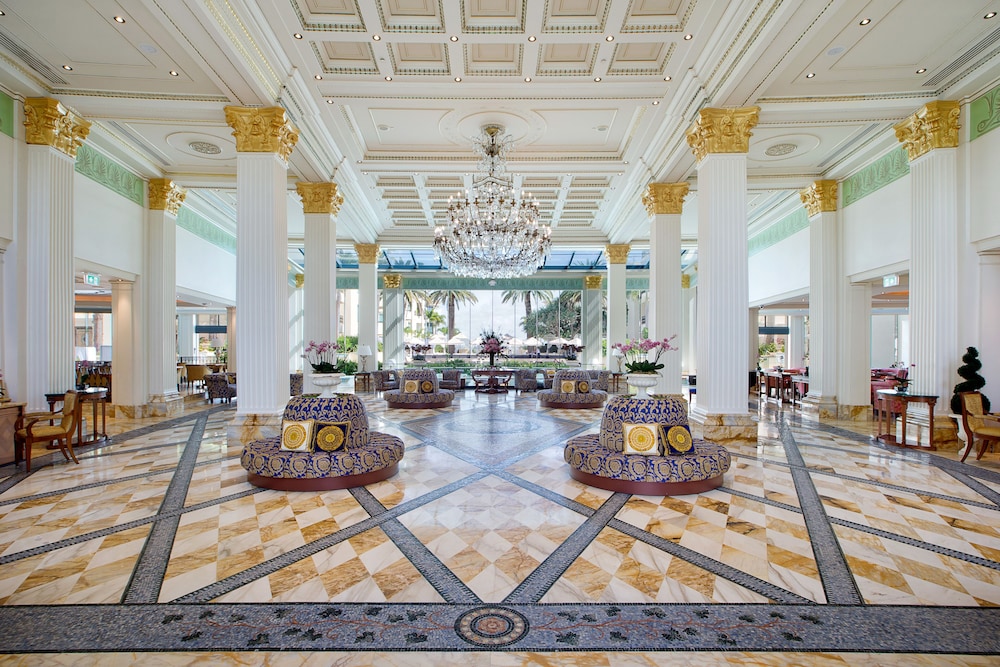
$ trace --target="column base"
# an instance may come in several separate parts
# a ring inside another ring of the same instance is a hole
[[[184,398],[177,391],[172,393],[152,395],[149,402],[146,406],[148,416],[163,417],[167,417],[176,416],[183,413],[184,407]]]
[[[266,413],[259,414],[247,413],[237,413],[233,420],[227,424],[227,436],[230,440],[237,439],[244,445],[253,440],[257,440],[281,435],[282,412],[270,414]]]
[[[935,414],[933,434],[933,442],[937,450],[955,452],[962,451],[966,444],[959,436],[958,423],[948,415]],[[918,436],[921,443],[924,447],[928,446],[928,421],[929,413],[925,410],[913,409],[917,406],[911,404],[911,408],[907,416],[907,441],[915,444]],[[895,426],[895,432],[900,434],[901,424],[901,419],[897,418]]]
[[[871,421],[873,416],[872,406],[870,404],[860,405],[848,405],[840,404],[837,408],[838,419],[842,421]]]
[[[140,419],[150,416],[146,405],[129,405],[111,404],[106,407],[107,417],[134,419]]]
[[[728,444],[756,444],[758,440],[758,423],[749,413],[741,414],[707,414],[699,412],[696,407],[691,414],[691,420],[702,426],[704,439],[724,446]]]
[[[804,417],[819,421],[833,421],[838,419],[839,413],[838,404],[835,397],[807,395],[802,402],[802,413]]]

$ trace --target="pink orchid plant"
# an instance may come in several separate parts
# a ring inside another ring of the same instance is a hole
[[[314,372],[319,373],[332,373],[340,371],[341,364],[338,358],[337,352],[339,348],[338,343],[327,341],[323,341],[318,343],[314,341],[309,341],[302,356],[311,365]]]
[[[659,361],[664,352],[680,349],[670,343],[676,338],[676,334],[660,341],[645,339],[612,344],[612,348],[620,351],[625,359],[625,365],[628,372],[633,373],[653,373],[665,367]]]

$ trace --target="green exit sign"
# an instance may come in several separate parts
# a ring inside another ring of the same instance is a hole
[[[85,284],[92,286],[100,286],[100,274],[85,273]]]

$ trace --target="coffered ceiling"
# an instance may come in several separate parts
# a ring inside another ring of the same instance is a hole
[[[449,196],[468,185],[475,163],[470,140],[487,123],[500,123],[516,142],[509,164],[521,187],[537,197],[557,247],[584,248],[611,242],[646,242],[649,222],[639,197],[650,181],[692,181],[681,228],[688,244],[696,243],[697,171],[684,134],[702,106],[761,106],[748,157],[750,226],[765,226],[794,206],[798,190],[818,178],[843,178],[874,153],[896,146],[891,126],[933,98],[959,99],[979,93],[1000,74],[1000,18],[984,18],[1000,9],[1000,0],[941,4],[934,0],[134,0],[0,0],[0,86],[15,96],[51,95],[95,123],[89,141],[146,177],[167,176],[190,190],[189,203],[223,227],[238,233],[235,217],[235,145],[221,109],[226,105],[282,105],[302,136],[289,162],[289,234],[293,243],[302,239],[302,215],[293,182],[336,180],[345,197],[337,232],[342,241],[380,242],[385,248],[428,248]]]

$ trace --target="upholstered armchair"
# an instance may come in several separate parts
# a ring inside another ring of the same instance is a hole
[[[464,390],[466,386],[465,379],[461,370],[457,369],[444,369],[441,374],[441,379],[438,386],[443,389],[458,390]]]
[[[542,372],[542,385],[544,389],[552,389],[554,376],[557,371],[556,369],[544,369]]]
[[[207,365],[191,364],[186,365],[186,375],[189,386],[195,386],[196,383],[201,383],[204,388],[205,382],[204,377],[212,371]]]
[[[204,381],[207,392],[209,402],[213,404],[215,399],[223,400],[228,403],[237,395],[237,387],[235,381],[231,382],[229,374],[225,373],[210,373],[204,376]]]
[[[601,369],[587,370],[590,375],[592,380],[592,388],[607,392],[609,389],[611,371]]]
[[[608,395],[606,391],[591,388],[592,380],[589,371],[580,369],[566,370],[556,371],[552,380],[552,388],[538,391],[537,396],[541,407],[572,409],[577,408],[598,408],[602,406]]]
[[[35,443],[55,441],[66,459],[80,464],[73,450],[72,440],[81,418],[81,405],[78,395],[75,391],[67,391],[63,399],[63,409],[59,412],[43,412],[27,413],[19,417],[15,424],[15,444],[14,448],[15,462],[25,461],[25,471],[30,473],[31,465],[32,447]],[[59,423],[51,424],[49,422],[57,419]]]
[[[372,376],[374,383],[374,389],[376,393],[397,389],[399,388],[398,377],[395,370],[377,370],[372,372]]]
[[[514,386],[517,391],[536,391],[538,388],[537,373],[537,369],[516,369],[514,372]]]
[[[451,406],[454,396],[454,391],[440,388],[436,371],[429,369],[418,369],[405,369],[399,381],[399,388],[385,391],[383,395],[389,408],[419,409],[438,408]]]
[[[303,392],[303,372],[290,373],[290,396],[301,396]]]
[[[962,407],[962,419],[967,441],[967,446],[961,460],[963,463],[973,447],[975,441],[979,439],[980,443],[976,458],[981,459],[988,446],[995,446],[1000,440],[1000,413],[984,413],[981,392],[960,392]]]

